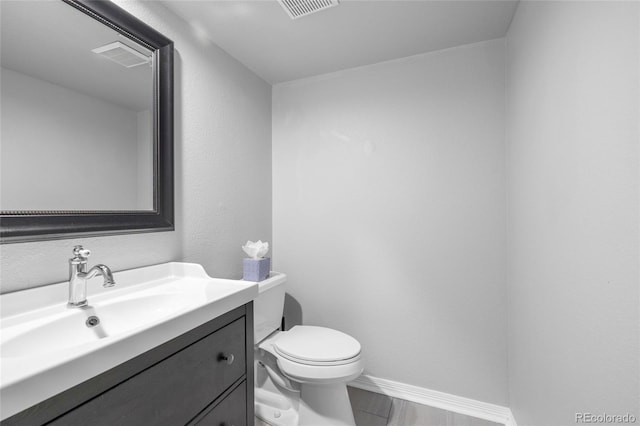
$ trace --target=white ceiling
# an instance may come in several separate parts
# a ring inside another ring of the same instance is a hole
[[[293,21],[275,0],[164,0],[165,5],[192,25],[194,30],[208,38],[267,81],[273,84],[456,46],[501,37],[505,35],[517,6],[517,0],[486,1],[482,0],[415,0],[411,1],[393,0],[342,0],[340,5]]]

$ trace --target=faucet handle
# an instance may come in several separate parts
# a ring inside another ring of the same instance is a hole
[[[83,260],[85,260],[91,255],[91,251],[88,249],[84,249],[82,245],[75,245],[73,251],[74,257]]]

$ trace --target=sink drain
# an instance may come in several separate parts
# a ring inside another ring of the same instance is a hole
[[[100,322],[99,318],[96,316],[91,316],[86,320],[85,325],[86,323],[87,327],[93,327],[97,326]]]

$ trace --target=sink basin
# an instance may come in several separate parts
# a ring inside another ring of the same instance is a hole
[[[90,342],[128,332],[140,327],[151,325],[180,311],[197,302],[192,291],[169,291],[157,294],[146,294],[143,290],[129,295],[100,301],[83,308],[62,310],[9,328],[2,333],[1,357],[28,357],[36,354],[56,352],[65,349],[84,345]],[[87,325],[88,318],[97,318],[99,322],[95,325]]]
[[[68,284],[63,283],[1,295],[2,315],[0,322],[0,392],[2,399],[1,415],[3,419],[109,369],[250,301],[258,295],[258,287],[255,282],[210,278],[199,264],[168,263],[149,267],[114,273],[116,287],[102,289],[100,278],[87,282],[89,306],[81,308],[66,308]]]

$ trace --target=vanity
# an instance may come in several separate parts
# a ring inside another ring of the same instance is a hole
[[[97,277],[90,280],[88,307],[71,309],[66,306],[68,283],[61,283],[0,296],[3,307],[1,352],[2,384],[2,425],[237,425],[252,425],[254,416],[253,397],[253,300],[258,294],[257,283],[210,278],[199,264],[167,263],[112,274],[117,286],[110,288],[100,288]]]

